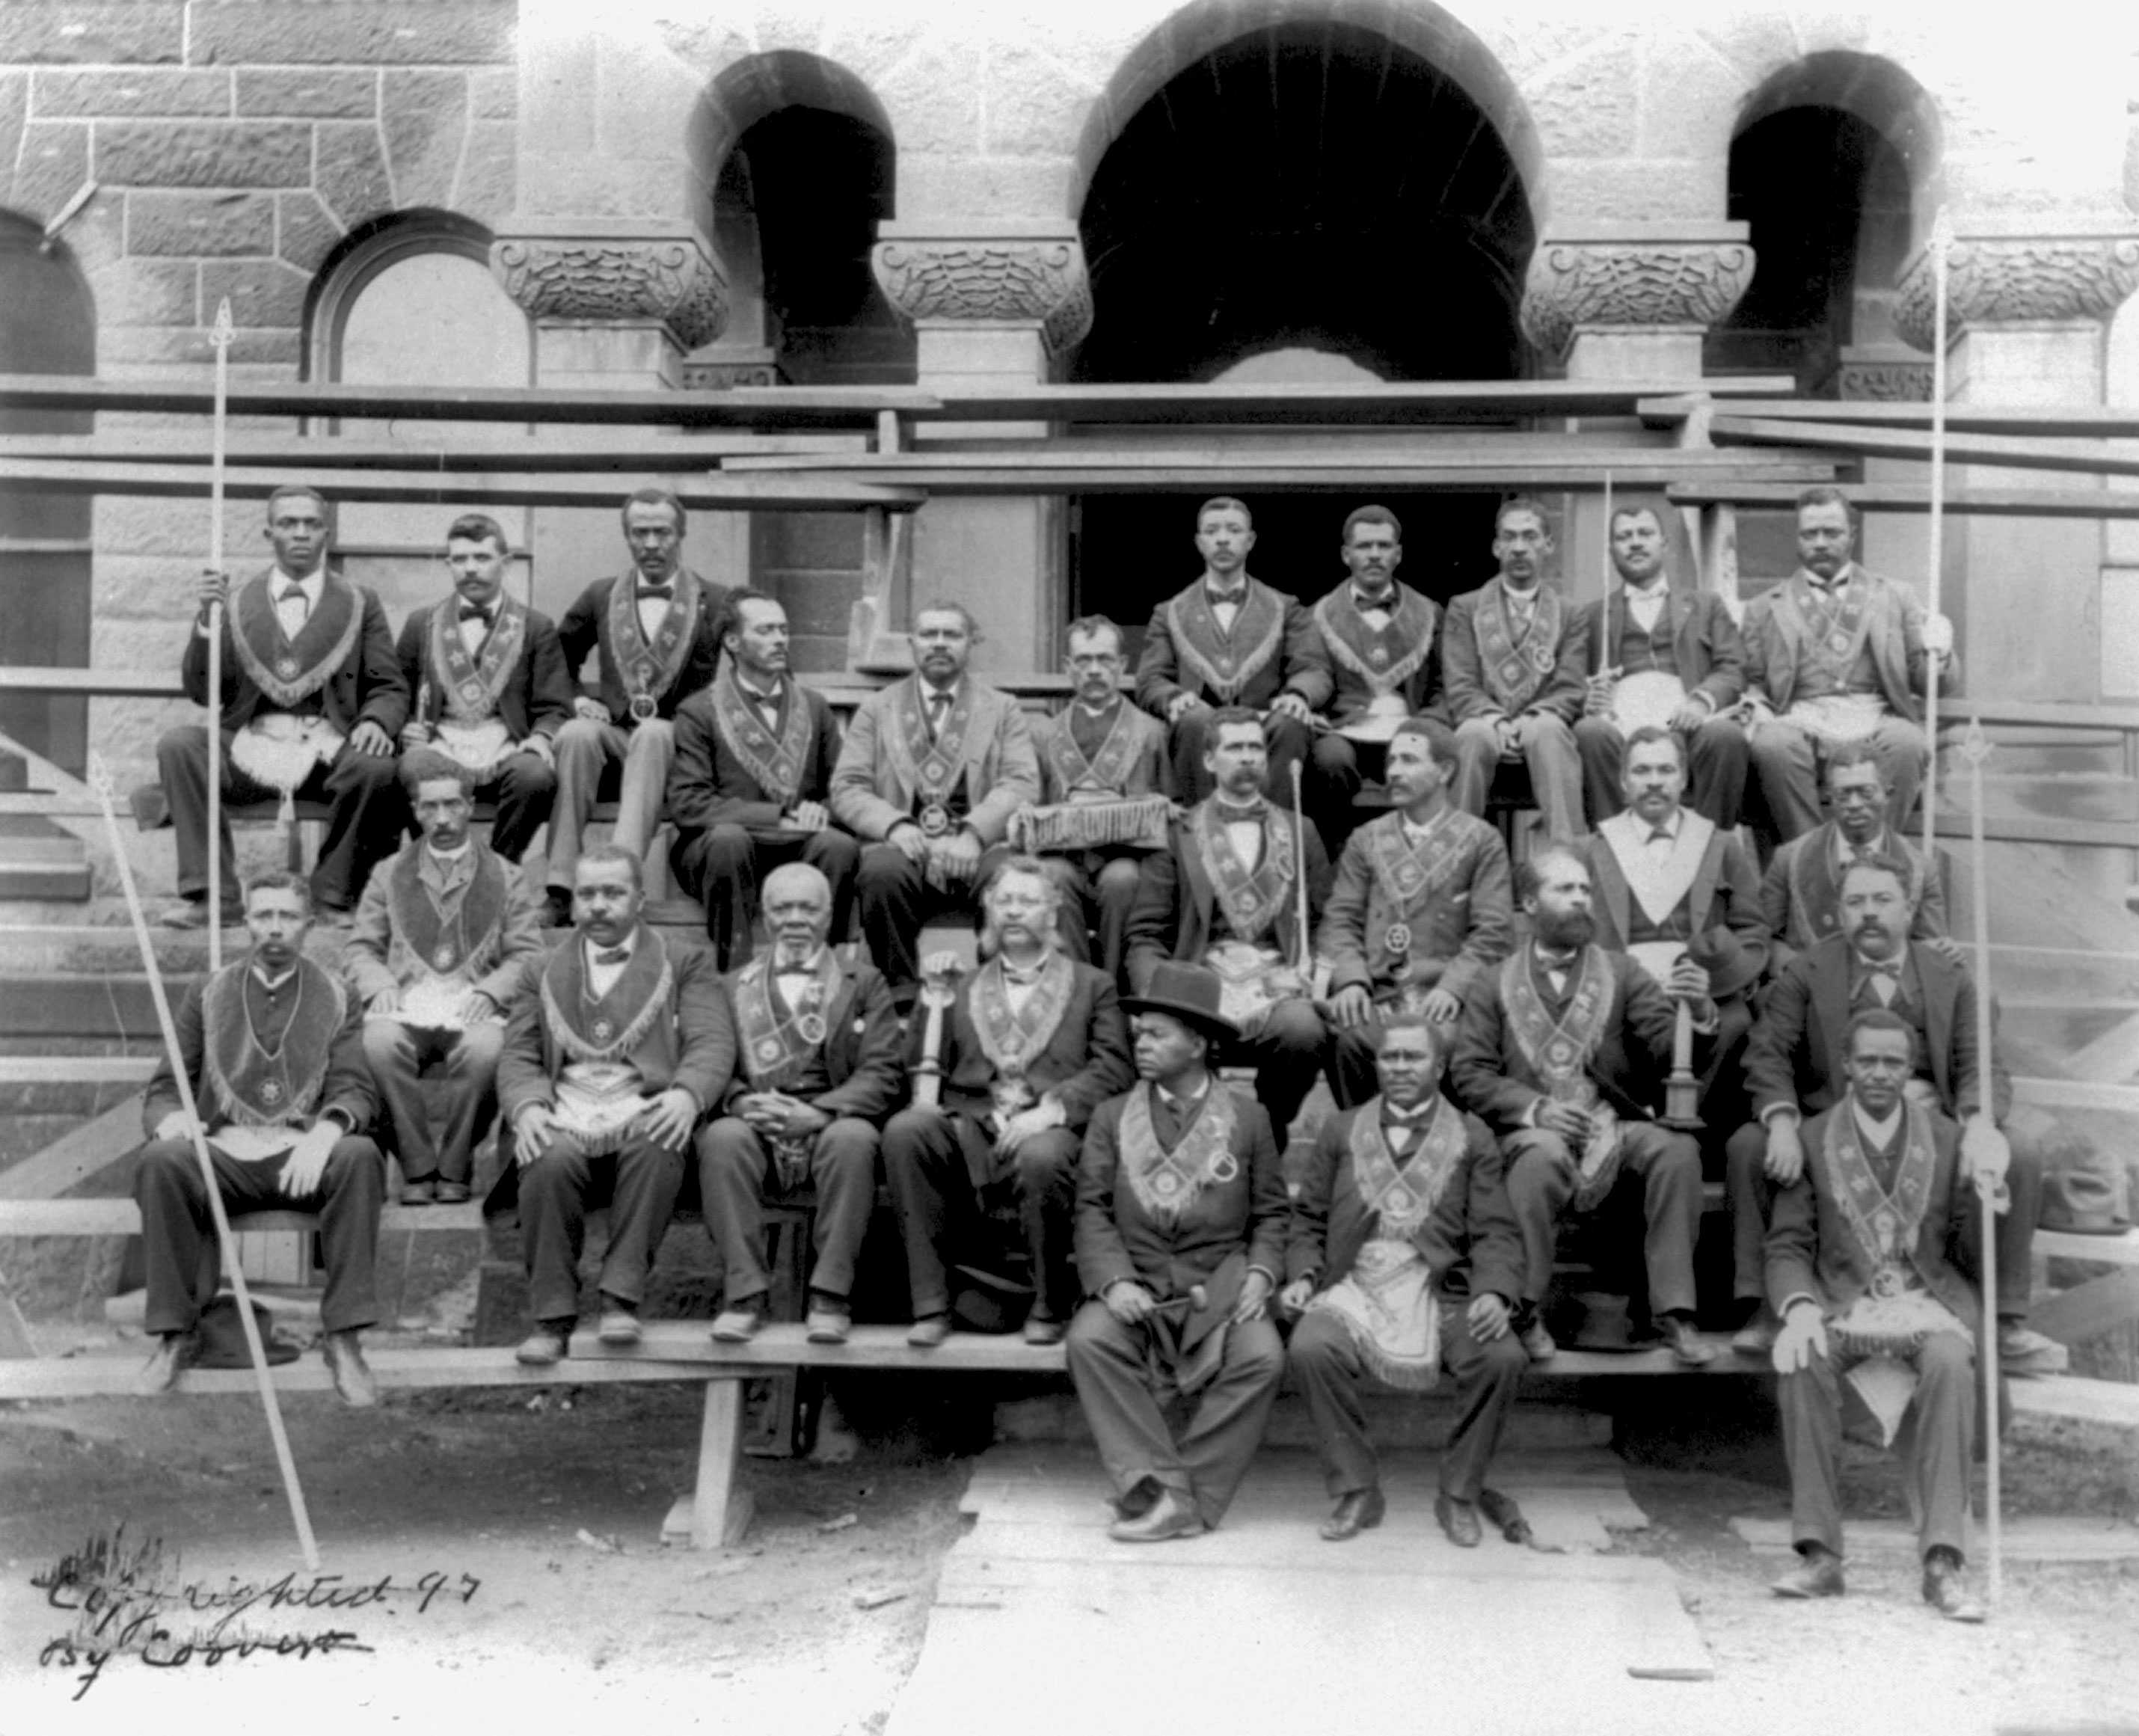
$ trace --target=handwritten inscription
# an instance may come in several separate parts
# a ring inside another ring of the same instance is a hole
[[[215,1667],[228,1661],[264,1656],[307,1660],[337,1653],[373,1651],[353,1628],[334,1626],[285,1631],[262,1631],[247,1621],[280,1612],[347,1614],[409,1603],[420,1616],[442,1602],[465,1605],[473,1599],[482,1582],[472,1575],[433,1571],[405,1582],[392,1574],[354,1582],[340,1574],[293,1572],[257,1582],[232,1577],[219,1586],[185,1579],[176,1553],[167,1556],[159,1539],[130,1544],[122,1528],[95,1538],[32,1576],[31,1585],[45,1592],[48,1607],[73,1613],[73,1626],[42,1647],[39,1666],[79,1671],[76,1701],[94,1687],[113,1658],[131,1655],[153,1668]]]

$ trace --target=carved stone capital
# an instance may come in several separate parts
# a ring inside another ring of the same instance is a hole
[[[1956,238],[1947,252],[1949,340],[1971,326],[2107,319],[2139,286],[2139,234],[2105,233],[2003,237],[1967,236]],[[1935,345],[1935,283],[1929,249],[1912,256],[1898,286],[1895,311],[1895,330],[1909,345],[1929,352]]]
[[[944,234],[889,225],[872,253],[874,275],[888,300],[908,320],[1038,327],[1047,352],[1057,356],[1080,342],[1091,327],[1094,313],[1082,244],[1074,232]]]
[[[1547,240],[1538,247],[1529,267],[1521,310],[1523,329],[1532,342],[1553,359],[1563,356],[1579,330],[1593,328],[1651,328],[1703,331],[1724,319],[1740,299],[1754,273],[1755,251],[1738,238],[1663,239],[1615,238]]]
[[[650,231],[649,225],[580,222],[529,227],[492,242],[490,267],[506,291],[529,316],[538,320],[659,325],[686,352],[717,340],[729,316],[729,294],[725,276],[702,234],[687,223]]]

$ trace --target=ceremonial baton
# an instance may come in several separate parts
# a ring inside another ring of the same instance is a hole
[[[222,967],[223,787],[221,729],[223,604],[212,603],[208,618],[207,839],[208,858],[206,897],[208,912],[208,967],[212,973]],[[228,355],[234,332],[230,301],[222,299],[208,339],[214,353],[213,409],[212,420],[211,512],[208,563],[211,571],[223,573]]]
[[[1985,1438],[1985,1532],[1988,1561],[1986,1604],[1995,1611],[2001,1591],[2001,1450],[1999,1430],[1996,1299],[1995,1191],[1978,1188],[1980,1221],[1981,1337],[1977,1354],[1982,1377]],[[1993,1041],[1983,767],[1991,749],[1978,719],[1972,716],[1961,747],[1970,775],[1973,920],[1975,956],[1975,985],[1980,1112],[1987,1120],[1992,1116]]]
[[[1933,282],[1933,355],[1931,419],[1931,461],[1927,597],[1931,619],[1941,615],[1946,433],[1948,287],[1948,254],[1953,235],[1948,211],[1941,205],[1934,222],[1929,247]],[[1929,757],[1921,797],[1924,858],[1928,868],[1935,869],[1935,816],[1937,788],[1937,732],[1941,661],[1926,654],[1925,728]]]
[[[1305,844],[1306,819],[1302,805],[1303,767],[1296,759],[1290,766],[1295,818],[1297,912],[1299,925],[1299,967],[1304,993],[1312,994],[1312,956],[1309,936],[1309,907]]]
[[[213,1217],[223,1271],[230,1280],[306,1569],[316,1572],[320,1564],[318,1550],[243,1272],[237,1258],[233,1235],[219,1189],[197,1103],[114,807],[112,774],[101,754],[91,751],[89,783],[100,804],[161,1029],[164,1044]]]

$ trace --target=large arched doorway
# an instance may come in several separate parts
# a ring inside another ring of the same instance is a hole
[[[1338,18],[1279,23],[1212,45],[1143,100],[1099,158],[1079,219],[1097,313],[1072,376],[1087,381],[1512,379],[1525,369],[1518,319],[1523,274],[1535,234],[1521,174],[1503,131],[1469,89],[1424,55],[1374,30]],[[1343,575],[1336,555],[1344,512],[1372,494],[1402,516],[1407,530],[1404,578],[1439,598],[1476,584],[1488,573],[1492,498],[1476,495],[1388,495],[1370,490],[1357,496],[1241,491],[1256,513],[1258,546],[1251,565],[1265,579],[1307,600],[1323,594]],[[1195,573],[1192,496],[1084,496],[1073,515],[1073,600],[1141,627],[1156,596],[1172,593]]]

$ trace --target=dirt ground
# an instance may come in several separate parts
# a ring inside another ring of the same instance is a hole
[[[829,1736],[879,1731],[920,1647],[938,1565],[962,1528],[957,1504],[986,1427],[983,1411],[902,1413],[898,1402],[850,1402],[865,1439],[849,1464],[748,1460],[757,1517],[742,1548],[707,1555],[660,1547],[661,1518],[691,1478],[699,1402],[688,1389],[609,1387],[542,1394],[394,1392],[376,1413],[348,1414],[326,1394],[291,1395],[286,1411],[330,1582],[307,1592],[258,1408],[235,1400],[100,1401],[0,1410],[0,1732],[140,1730],[149,1717],[216,1731],[426,1729],[532,1712],[653,1714],[656,1729],[733,1729]],[[1837,1605],[1780,1606],[1765,1589],[1779,1564],[1746,1548],[1728,1518],[1785,1511],[1779,1458],[1756,1418],[1625,1434],[1628,1486],[1652,1522],[1622,1544],[1669,1561],[1736,1704],[1784,1719],[1802,1692],[1807,1657],[1891,1699],[1897,1683],[1924,1683],[1926,1719],[1882,1717],[1888,1729],[2139,1727],[2139,1564],[2010,1567],[2000,1620],[1978,1631],[1932,1621],[1902,1562],[1853,1563],[1851,1597]],[[2014,1440],[2008,1511],[2101,1514],[2139,1524],[2139,1467],[2127,1446],[2024,1429]],[[52,1569],[123,1523],[125,1544],[160,1538],[166,1594],[189,1583],[200,1609],[149,1596],[85,1612],[82,1577]],[[1849,1471],[1852,1513],[1899,1513],[1898,1487],[1887,1463],[1862,1454]],[[65,1636],[120,1626],[146,1611],[147,1651],[94,1665],[86,1639],[68,1652]],[[186,1639],[222,1620],[221,1637],[281,1636],[281,1655],[184,1653]]]

